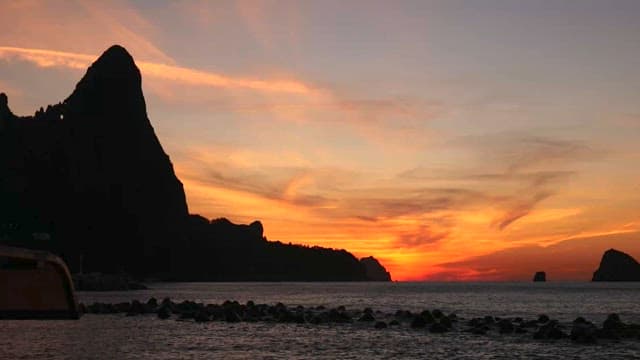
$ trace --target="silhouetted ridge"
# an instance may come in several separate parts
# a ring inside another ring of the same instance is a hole
[[[257,220],[248,225],[237,225],[224,218],[210,220],[198,215],[190,215],[189,235],[185,249],[186,253],[181,257],[185,260],[176,276],[180,279],[218,281],[360,281],[368,279],[364,268],[354,256],[347,251],[282,243],[278,241],[269,241],[264,237],[262,224]]]
[[[237,225],[223,218],[210,221],[198,215],[189,216],[182,184],[174,173],[172,164],[159,142],[147,116],[140,75],[132,57],[123,47],[115,45],[108,49],[91,65],[70,96],[64,102],[38,109],[34,116],[16,117],[9,111],[7,95],[0,95],[0,242],[52,251],[62,256],[74,272],[127,273],[134,276],[154,276],[162,279],[215,281],[246,280],[270,280],[339,281],[368,279],[365,269],[357,259],[347,251],[303,246],[267,241],[262,224],[258,220],[248,225]]]
[[[640,281],[640,264],[631,256],[623,252],[613,249],[609,249],[604,253],[598,269],[594,272],[592,281]]]
[[[118,45],[113,45],[102,54],[88,69],[85,78],[92,78],[92,80],[113,81],[133,82],[139,85],[141,81],[141,76],[132,56],[128,53],[126,49]],[[83,83],[82,79],[79,85]]]

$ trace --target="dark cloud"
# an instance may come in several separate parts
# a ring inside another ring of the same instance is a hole
[[[328,197],[313,193],[297,193],[292,196],[288,196],[287,190],[294,180],[312,173],[311,169],[303,167],[246,167],[236,166],[226,161],[206,161],[197,156],[189,156],[186,162],[187,173],[181,175],[186,179],[196,181],[202,184],[233,190],[251,193],[269,199],[283,201],[302,206],[321,206],[334,201]],[[321,175],[322,180],[326,182],[328,177]],[[335,176],[337,183],[339,176]],[[332,186],[327,183],[327,187]]]
[[[537,135],[514,133],[496,133],[473,136],[461,137],[451,141],[449,145],[475,154],[479,161],[483,161],[487,166],[496,165],[507,173],[522,172],[540,167],[547,168],[551,166],[561,166],[582,161],[590,161],[601,157],[603,152],[582,141],[576,140],[554,138]]]
[[[355,191],[344,190],[343,195],[343,203],[353,217],[377,218],[390,218],[413,215],[422,215],[440,211],[460,209],[471,204],[486,200],[486,196],[482,193],[466,189],[446,188],[409,188],[398,186],[398,188],[368,188]]]
[[[503,230],[511,224],[517,220],[526,216],[531,212],[538,203],[552,195],[551,193],[540,192],[526,199],[520,200],[514,205],[506,210],[504,214],[499,218],[494,221],[494,225],[498,227],[498,229]]]
[[[341,99],[336,101],[335,105],[339,110],[356,115],[355,117],[350,117],[352,120],[365,122],[370,124],[401,119],[411,122],[420,122],[432,119],[442,112],[442,104],[435,102],[429,102],[417,99],[401,98],[389,98],[387,99]],[[399,124],[395,123],[396,127]]]
[[[431,169],[424,167],[410,169],[397,175],[399,179],[414,181],[449,181],[458,185],[463,189],[475,189],[484,195],[484,199],[493,205],[502,209],[502,214],[492,222],[494,226],[502,231],[518,220],[530,214],[538,204],[559,192],[566,181],[580,173],[573,168],[579,163],[596,158],[602,155],[583,142],[523,134],[502,133],[476,136],[459,137],[448,145],[463,150],[475,159],[469,164],[481,164],[473,168],[457,168],[455,163],[448,169]]]
[[[436,231],[426,224],[417,229],[409,231],[401,232],[398,236],[395,243],[398,246],[404,248],[421,248],[434,245],[447,238],[451,234],[447,231]]]
[[[469,180],[496,182],[514,182],[526,184],[530,184],[534,186],[543,186],[553,182],[566,179],[577,174],[575,171],[565,170],[548,170],[544,171],[520,172],[490,173],[470,174],[465,178]]]
[[[501,185],[504,183],[511,183],[532,184],[538,186],[544,185],[556,181],[564,180],[572,176],[577,175],[577,171],[567,170],[548,170],[515,172],[511,171],[499,172],[478,172],[471,170],[456,170],[432,169],[424,167],[418,167],[399,173],[397,178],[411,180],[437,180],[461,182],[495,183]]]

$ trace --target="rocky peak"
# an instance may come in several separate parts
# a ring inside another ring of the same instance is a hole
[[[140,73],[135,64],[133,57],[128,53],[126,49],[118,45],[113,45],[102,54],[91,66],[88,70],[86,74],[100,77],[119,78],[123,79],[140,80]]]
[[[0,130],[1,132],[4,128],[9,118],[13,116],[13,115],[11,111],[8,106],[8,98],[6,94],[4,93],[0,93]]]
[[[75,91],[65,100],[65,104],[74,107],[85,115],[98,115],[103,118],[108,118],[110,122],[130,122],[134,118],[146,120],[141,123],[148,124],[145,103],[141,85],[141,74],[130,54],[122,46],[114,45],[104,52],[88,69],[86,73],[76,86]]]
[[[6,94],[4,93],[0,93],[0,119],[5,119],[10,116],[13,115],[8,105],[8,98]]]
[[[623,252],[613,249],[609,249],[604,253],[598,269],[594,273],[592,281],[640,281],[640,264],[631,256]]]

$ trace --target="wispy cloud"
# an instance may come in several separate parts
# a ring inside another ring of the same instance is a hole
[[[491,226],[503,231],[519,220],[531,214],[540,203],[556,195],[569,179],[579,176],[578,165],[601,157],[603,153],[582,142],[541,136],[506,133],[462,137],[452,140],[449,145],[470,155],[462,166],[452,166],[441,169],[422,167],[413,168],[399,174],[397,178],[412,181],[430,181],[449,182],[466,189],[473,189],[485,195],[486,202],[499,209],[498,213],[491,222]],[[473,164],[477,167],[464,168]]]
[[[52,67],[59,67],[75,69],[86,69],[97,57],[93,55],[71,53],[59,51],[2,46],[0,48],[0,58],[7,60],[11,60],[18,59],[30,62],[37,66],[45,68]]]
[[[46,48],[81,53],[93,53],[104,49],[115,42],[125,45],[129,50],[135,53],[137,58],[148,61],[173,64],[174,60],[156,45],[156,41],[159,37],[159,28],[150,22],[128,1],[117,0],[105,2],[88,1],[84,0],[54,1],[21,0],[17,1],[0,2],[0,44],[15,44],[27,48]]]
[[[82,9],[95,21],[98,28],[107,29],[107,33],[111,34],[113,39],[126,39],[128,44],[152,59],[156,59],[165,63],[174,64],[175,60],[163,51],[150,39],[142,34],[141,29],[147,33],[156,31],[155,27],[142,15],[126,2],[113,1],[107,2],[84,0],[76,0]]]
[[[278,80],[269,80],[250,78],[242,78],[232,77],[221,74],[165,64],[140,61],[136,63],[144,75],[156,79],[167,80],[182,84],[200,86],[234,89],[244,89],[264,92],[289,93],[312,96],[318,94],[318,90],[309,85],[298,81]],[[30,62],[40,67],[61,67],[75,69],[83,69],[87,67],[96,59],[96,55],[82,54],[50,50],[0,46],[0,58],[9,60],[18,59]]]
[[[515,204],[507,209],[501,216],[494,221],[494,223],[501,231],[517,220],[529,215],[537,204],[543,200],[551,196],[551,193],[545,192],[538,192],[527,198],[521,200],[517,200]]]
[[[471,152],[479,159],[489,159],[507,173],[519,173],[525,171],[541,170],[539,168],[547,169],[552,166],[561,166],[575,163],[579,161],[589,161],[601,157],[601,150],[595,149],[591,145],[579,140],[557,138],[546,136],[513,132],[491,133],[479,135],[460,137],[452,141],[451,145]]]

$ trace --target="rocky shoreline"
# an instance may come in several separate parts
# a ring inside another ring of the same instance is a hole
[[[360,324],[381,330],[396,327],[402,327],[430,333],[468,333],[479,336],[496,335],[504,335],[528,337],[538,340],[549,340],[553,341],[568,340],[578,344],[593,344],[603,341],[632,340],[640,341],[640,324],[624,323],[617,314],[610,314],[600,327],[580,316],[570,323],[562,323],[543,314],[534,319],[526,319],[519,317],[501,317],[489,315],[482,317],[467,319],[458,316],[454,313],[447,314],[437,309],[414,312],[406,310],[398,310],[394,313],[386,313],[369,308],[359,309],[348,309],[343,306],[328,308],[323,306],[309,307],[298,306],[288,307],[281,303],[275,305],[259,304],[249,301],[245,304],[241,304],[236,301],[226,301],[221,304],[206,304],[189,301],[175,302],[168,298],[161,301],[151,297],[147,302],[134,301],[111,304],[107,303],[80,304],[80,308],[83,313],[96,314],[125,314],[131,316],[154,315],[161,319],[171,319],[201,323],[214,321],[231,323],[246,322],[258,322],[308,324]]]

